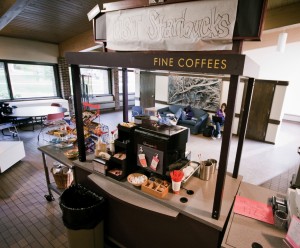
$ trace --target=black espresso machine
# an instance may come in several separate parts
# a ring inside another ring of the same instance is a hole
[[[186,144],[188,140],[189,131],[188,128],[180,126],[156,126],[150,125],[143,125],[136,128],[134,134],[134,138],[135,150],[137,154],[137,165],[146,171],[168,177],[171,169],[172,170],[176,168],[170,168],[174,163],[180,160],[185,158]]]

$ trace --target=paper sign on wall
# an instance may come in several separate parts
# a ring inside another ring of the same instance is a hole
[[[238,0],[211,0],[207,1],[197,1],[163,5],[144,8],[131,9],[111,12],[106,13],[107,49],[125,51],[152,50],[185,51],[216,50],[227,50],[232,49],[232,40],[236,16]]]

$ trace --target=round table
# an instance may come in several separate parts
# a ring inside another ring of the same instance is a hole
[[[52,114],[66,112],[67,110],[66,108],[53,106],[33,106],[29,107],[23,107],[13,108],[13,113],[11,114],[7,114],[4,116],[13,117],[41,117],[49,115],[47,114]]]

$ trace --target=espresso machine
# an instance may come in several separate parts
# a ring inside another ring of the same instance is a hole
[[[143,125],[136,128],[134,134],[134,141],[135,149],[137,156],[137,165],[142,169],[146,171],[160,175],[164,177],[169,175],[170,170],[175,168],[169,168],[170,165],[181,159],[185,159],[186,148],[186,144],[188,140],[188,136],[189,132],[188,128],[180,126],[159,126]]]

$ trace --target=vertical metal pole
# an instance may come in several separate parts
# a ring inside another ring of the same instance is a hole
[[[49,184],[50,186],[49,170],[48,166],[47,165],[45,154],[46,153],[42,152],[42,156],[44,169],[46,178],[47,188],[49,193],[49,197],[53,198],[51,197],[53,197],[51,191],[50,187]]]
[[[83,122],[82,115],[81,91],[80,72],[79,65],[71,65],[71,70],[73,85],[74,108],[75,112],[75,116],[77,133],[77,137],[79,156],[79,161],[83,162],[86,161],[85,143],[84,134]]]
[[[215,192],[214,199],[212,214],[212,219],[219,219],[221,209],[222,199],[225,181],[227,169],[228,160],[232,133],[232,127],[235,111],[235,106],[237,91],[239,80],[239,76],[235,75],[231,75],[228,95],[228,99],[226,111],[226,120],[224,126],[224,131],[223,135],[220,155],[218,172]]]
[[[243,110],[241,124],[239,134],[239,138],[234,167],[232,178],[237,178],[238,176],[240,163],[243,146],[247,128],[249,114],[251,105],[251,101],[253,92],[254,82],[254,78],[249,78],[247,85],[247,89],[246,94]]]
[[[128,73],[127,68],[122,68],[122,77],[123,95],[123,120],[124,122],[128,122]]]

